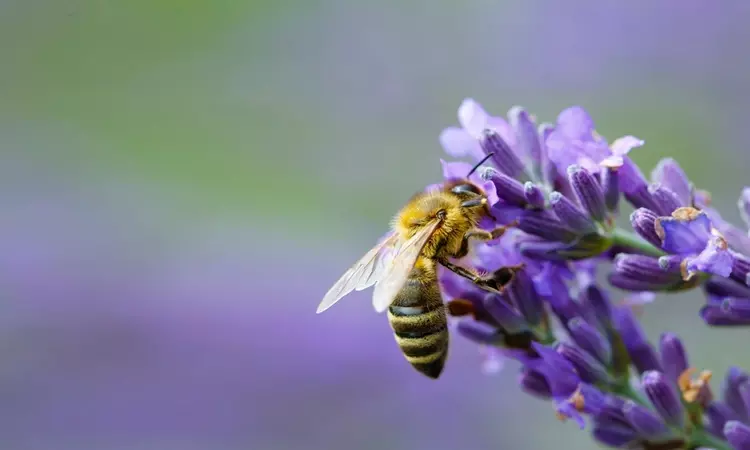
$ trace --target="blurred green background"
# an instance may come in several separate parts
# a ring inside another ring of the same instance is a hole
[[[368,292],[357,294],[322,317],[314,309],[329,285],[385,231],[390,217],[414,191],[440,179],[438,133],[454,122],[461,99],[472,96],[497,115],[520,103],[547,122],[573,103],[588,107],[605,137],[635,134],[648,143],[632,155],[648,173],[661,156],[674,156],[728,217],[736,220],[735,199],[747,179],[746,126],[750,4],[739,0],[712,4],[695,0],[609,4],[593,1],[348,2],[343,0],[281,2],[231,1],[1,0],[0,5],[0,279],[0,438],[6,449],[185,449],[417,449],[560,448],[595,449],[587,434],[556,420],[551,406],[517,392],[513,363],[494,377],[480,374],[481,357],[474,346],[455,338],[444,376],[437,383],[422,379],[400,357],[384,317],[372,314]],[[644,322],[650,337],[669,329],[684,337],[694,365],[721,373],[729,364],[750,365],[742,346],[750,331],[707,329],[697,317],[701,296],[666,297],[647,308]]]

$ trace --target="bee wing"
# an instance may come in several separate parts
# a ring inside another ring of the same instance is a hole
[[[376,311],[380,313],[385,311],[392,302],[399,291],[402,288],[421,253],[422,249],[437,227],[439,220],[435,220],[424,227],[413,236],[399,246],[395,251],[387,271],[381,280],[376,284],[373,295],[373,305]]]
[[[317,309],[316,313],[320,313],[331,307],[342,298],[353,290],[362,290],[378,282],[385,274],[389,266],[385,261],[390,258],[393,248],[399,242],[396,233],[390,233],[387,237],[377,244],[347,270],[335,284],[328,291],[319,305]]]

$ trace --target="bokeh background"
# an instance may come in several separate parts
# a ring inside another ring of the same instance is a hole
[[[355,294],[323,316],[313,311],[328,286],[383,233],[390,217],[414,191],[440,178],[438,133],[456,122],[456,110],[463,97],[474,97],[496,114],[520,103],[550,122],[563,107],[581,103],[593,113],[601,133],[610,138],[633,133],[648,143],[632,155],[648,172],[662,156],[676,156],[698,185],[713,192],[716,204],[733,219],[738,191],[748,180],[747,111],[750,106],[750,2],[681,0],[650,2],[433,0],[372,2],[337,0],[275,2],[220,0],[1,0],[0,7],[0,443],[7,450],[51,450],[498,449],[595,448],[586,433],[556,420],[550,405],[517,392],[513,363],[496,376],[482,375],[477,347],[455,338],[445,373],[437,383],[419,377],[400,356],[384,317],[372,313],[368,292]],[[684,336],[694,365],[721,373],[730,364],[750,365],[746,347],[749,331],[708,330],[697,318],[700,296],[665,297],[647,308],[644,323],[652,338],[668,328]]]

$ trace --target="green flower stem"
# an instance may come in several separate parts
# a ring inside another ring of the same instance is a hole
[[[658,257],[666,255],[665,252],[649,243],[633,232],[619,228],[615,228],[611,234],[612,244],[615,246],[627,248],[635,250],[638,253],[650,256]]]
[[[734,450],[725,440],[718,438],[702,429],[699,429],[694,431],[690,437],[690,448],[703,447],[719,450]]]

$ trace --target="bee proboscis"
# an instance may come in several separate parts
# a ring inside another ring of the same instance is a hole
[[[442,372],[448,351],[449,336],[447,326],[446,310],[438,284],[437,265],[441,265],[461,276],[469,279],[488,292],[500,293],[510,279],[499,280],[491,276],[484,277],[471,270],[450,262],[452,258],[461,259],[469,253],[469,239],[490,240],[500,237],[507,227],[498,227],[490,231],[478,228],[480,218],[490,215],[485,194],[480,187],[467,179],[486,159],[472,169],[467,178],[447,181],[441,188],[418,193],[397,214],[386,237],[349,268],[331,288],[318,306],[317,313],[323,312],[353,290],[362,290],[374,285],[373,306],[378,313],[388,310],[388,318],[398,344],[407,360],[417,371],[435,380]]]

